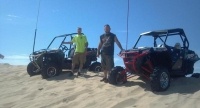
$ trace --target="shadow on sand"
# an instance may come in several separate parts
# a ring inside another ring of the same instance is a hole
[[[170,82],[171,80],[170,86],[166,91],[158,92],[153,92],[154,94],[163,95],[167,95],[175,93],[186,94],[192,94],[200,90],[200,78],[188,77],[182,77],[180,78],[171,78]],[[120,85],[116,85],[116,87],[122,87],[122,86],[126,87],[139,86],[145,90],[143,91],[148,91],[152,92],[151,89],[150,85],[150,81],[147,79],[143,77],[139,77],[135,80],[138,80],[136,81],[130,79],[124,84]],[[76,72],[74,76],[70,76],[70,72],[72,71],[62,71],[59,76],[54,77],[46,79],[47,81],[56,80],[66,80],[66,79],[70,80],[74,80],[76,77]],[[99,73],[91,75],[85,74],[78,77],[83,77],[88,79],[94,77],[103,77],[98,74]],[[140,80],[142,81],[137,81]]]
[[[200,78],[188,77],[180,77],[178,78],[171,78],[170,86],[166,91],[158,92],[153,92],[154,94],[163,95],[167,95],[175,93],[186,94],[192,94],[200,90]],[[150,81],[149,80],[144,78],[145,77],[138,77],[137,81],[138,80],[141,80],[141,82],[134,82],[134,80],[128,80],[128,82],[120,86],[130,87],[133,86],[139,86],[145,90],[143,91],[150,91],[152,92],[150,85]],[[120,87],[119,85],[118,87]]]
[[[77,73],[75,70],[75,74],[72,76],[70,75],[71,71],[62,71],[60,74],[60,75],[50,78],[45,79],[48,81],[55,80],[66,80],[64,79],[73,80],[76,78],[77,78],[77,76],[76,77]],[[88,75],[86,71],[83,71],[80,76],[78,76],[79,77],[89,78],[96,77],[102,77],[98,75],[100,74],[98,73],[93,74],[95,75]]]

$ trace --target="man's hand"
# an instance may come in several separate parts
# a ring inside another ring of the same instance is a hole
[[[96,55],[99,59],[100,51],[101,47],[102,49],[102,42],[100,40],[97,50],[97,55]]]
[[[85,54],[86,57],[87,53],[87,46],[85,49],[84,55]]]

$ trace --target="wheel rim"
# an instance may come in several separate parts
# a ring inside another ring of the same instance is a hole
[[[120,73],[118,73],[116,78],[116,82],[118,85],[123,84],[124,75],[123,75]]]
[[[30,76],[38,74],[40,71],[40,69],[36,68],[36,67],[33,63],[29,63],[27,69],[27,73],[28,71],[29,75],[32,75]]]
[[[32,71],[34,73],[38,73],[39,71],[38,72],[39,68],[38,70],[35,66],[33,66]]]
[[[56,75],[56,71],[57,71],[55,67],[49,67],[47,71],[47,75],[51,77]]]
[[[32,70],[33,73],[37,73],[36,69],[37,71],[37,68],[33,66],[31,70]]]
[[[166,72],[162,72],[160,79],[160,82],[161,88],[165,89],[165,87],[166,89],[169,84],[169,78],[167,73]]]
[[[95,66],[94,72],[100,72],[101,70],[101,66],[97,66],[96,68]]]

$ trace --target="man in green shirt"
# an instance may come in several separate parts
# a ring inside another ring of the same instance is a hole
[[[63,42],[63,44],[73,44],[73,42],[76,46],[74,55],[72,59],[72,71],[71,75],[74,75],[74,69],[76,64],[79,64],[79,69],[77,73],[77,76],[79,76],[81,71],[82,71],[83,65],[85,63],[86,59],[86,53],[88,45],[87,39],[85,35],[82,34],[82,28],[78,27],[77,32],[78,34],[75,36],[74,37],[71,42]]]

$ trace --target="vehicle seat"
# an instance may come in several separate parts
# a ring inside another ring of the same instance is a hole
[[[181,48],[181,47],[180,43],[176,43],[174,47],[175,49],[180,50]]]
[[[172,61],[173,61],[172,65],[172,69],[174,70],[181,69],[182,65],[182,60],[183,62],[182,58],[181,47],[180,43],[176,43],[173,49],[172,54]]]

